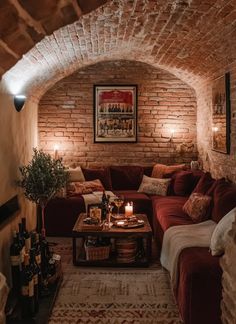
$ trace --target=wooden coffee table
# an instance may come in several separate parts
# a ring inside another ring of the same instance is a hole
[[[113,226],[109,229],[104,227],[101,231],[90,229],[84,229],[83,220],[87,214],[81,213],[78,218],[76,222],[72,231],[73,257],[73,264],[77,266],[104,266],[137,267],[147,267],[150,263],[152,252],[152,230],[147,217],[145,214],[141,214],[135,215],[140,219],[144,221],[144,226],[136,228],[122,228]],[[140,242],[142,245],[141,249],[143,253],[140,257],[136,258],[135,262],[125,263],[121,262],[117,262],[115,252],[111,253],[110,259],[102,260],[86,260],[85,252],[84,247],[84,241],[88,236],[99,237],[103,237],[117,239],[117,238],[132,239],[137,239],[140,248]],[[80,249],[77,244],[77,243],[77,239],[80,239]]]

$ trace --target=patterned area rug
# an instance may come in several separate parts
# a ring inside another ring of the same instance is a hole
[[[157,262],[149,268],[142,269],[94,268],[75,267],[72,265],[71,250],[71,242],[65,239],[59,240],[54,250],[62,255],[64,278],[53,309],[49,322],[51,324],[57,323],[116,324],[141,324],[165,324],[170,323],[174,324],[183,323],[180,319],[178,310],[173,297],[167,272]]]

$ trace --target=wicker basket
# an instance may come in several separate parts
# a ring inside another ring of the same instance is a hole
[[[110,249],[110,245],[104,246],[87,246],[85,242],[84,246],[86,255],[86,260],[90,261],[101,260],[105,260],[109,258]]]

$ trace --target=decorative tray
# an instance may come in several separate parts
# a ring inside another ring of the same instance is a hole
[[[128,229],[133,228],[143,227],[145,223],[143,220],[137,220],[136,222],[122,221],[115,221],[114,224],[115,226]]]
[[[114,214],[112,214],[112,218],[116,220],[121,220],[125,219],[125,215],[123,214],[118,214],[120,215]]]

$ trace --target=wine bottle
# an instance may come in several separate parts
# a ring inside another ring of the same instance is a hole
[[[34,247],[35,253],[35,260],[37,264],[39,269],[38,280],[39,296],[41,296],[42,286],[43,282],[42,278],[41,265],[41,251],[39,239],[39,234],[35,232],[33,232],[31,238],[31,244],[33,249]]]
[[[21,255],[22,263],[24,263],[25,247],[25,241],[22,231],[23,233],[22,228],[22,223],[20,223],[18,224],[19,230],[18,234],[20,245],[21,243],[22,248]]]
[[[35,255],[35,250],[33,247],[30,251],[30,267],[33,274],[34,290],[34,301],[35,313],[37,313],[39,308],[39,276],[41,272],[41,271],[37,263],[36,264]]]
[[[20,296],[21,287],[20,282],[20,276],[22,268],[21,251],[22,249],[20,244],[19,243],[16,231],[14,231],[13,236],[13,242],[10,247],[10,258],[11,262],[12,280],[12,289],[15,295]]]
[[[35,309],[34,302],[34,288],[33,273],[30,266],[29,261],[29,255],[25,253],[24,261],[24,265],[21,274],[21,304],[22,318],[31,318],[34,314]]]
[[[22,219],[22,235],[25,241],[25,249],[26,253],[30,253],[29,252],[31,248],[31,238],[29,233],[26,228],[26,219],[24,216]]]
[[[20,247],[20,252],[21,266],[22,264],[21,268],[23,267],[24,261],[24,257],[25,251],[23,241],[21,237],[19,232],[16,233],[18,243]]]
[[[46,238],[41,235],[40,236],[40,241],[41,259],[41,268],[43,280],[47,278],[48,264],[50,258],[50,254],[48,242],[47,242]]]
[[[107,198],[105,192],[106,191],[103,191],[102,200],[102,213],[101,218],[102,216],[102,221],[106,220],[107,212]]]

